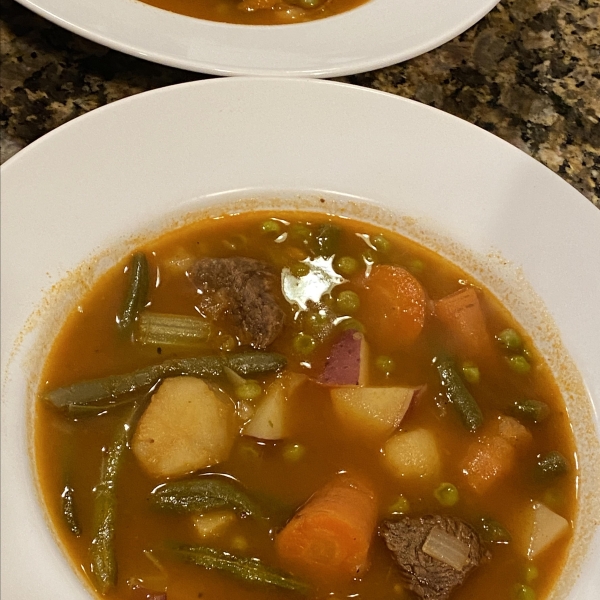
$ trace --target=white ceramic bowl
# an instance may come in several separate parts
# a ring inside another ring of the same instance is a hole
[[[56,130],[13,157],[2,167],[2,513],[2,597],[12,600],[90,597],[56,543],[38,498],[30,454],[32,406],[40,367],[53,336],[84,288],[138,240],[197,213],[250,209],[261,206],[306,206],[356,216],[395,229],[438,250],[488,285],[528,330],[547,359],[565,395],[579,449],[580,465],[580,511],[571,553],[553,598],[591,600],[600,588],[600,533],[598,527],[599,438],[597,410],[600,406],[600,213],[574,189],[528,156],[483,130],[429,107],[380,92],[322,81],[242,78],[198,82],[142,94],[101,108]]]
[[[219,75],[269,75],[329,77],[366,71],[403,61],[428,51],[457,36],[478,21],[496,5],[499,0],[373,0],[351,11],[313,22],[276,26],[246,26],[212,22],[182,16],[132,0],[17,0],[23,5],[53,22],[82,36],[114,49],[156,62],[185,69]]]

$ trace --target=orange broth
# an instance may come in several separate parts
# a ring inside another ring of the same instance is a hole
[[[300,0],[142,0],[146,3],[156,7],[187,16],[213,21],[249,25],[277,25],[310,21],[324,18],[344,12],[363,4],[369,0],[317,0],[313,2]]]
[[[283,441],[266,442],[239,435],[228,459],[201,472],[232,475],[274,515],[268,522],[241,518],[223,534],[203,543],[197,538],[189,515],[165,514],[149,507],[147,498],[160,481],[145,474],[128,448],[117,481],[116,553],[119,579],[105,598],[124,600],[134,599],[132,588],[136,581],[151,589],[167,589],[167,600],[260,600],[284,600],[304,596],[265,585],[238,581],[228,575],[175,561],[162,551],[166,543],[206,544],[244,556],[256,557],[272,567],[280,567],[273,545],[274,534],[311,495],[338,472],[348,470],[368,477],[378,496],[379,521],[390,517],[390,508],[401,494],[409,503],[408,515],[449,514],[474,524],[483,517],[495,518],[513,534],[512,543],[487,545],[492,559],[479,566],[452,595],[452,600],[513,598],[515,585],[527,583],[541,600],[549,593],[565,561],[570,535],[564,536],[533,561],[538,577],[526,581],[527,559],[518,547],[521,514],[531,500],[542,501],[573,525],[576,514],[576,488],[575,449],[565,405],[545,363],[505,309],[480,284],[436,254],[392,232],[382,232],[389,244],[374,246],[373,239],[383,231],[375,226],[324,215],[297,213],[255,214],[204,220],[169,233],[140,247],[149,258],[151,278],[150,311],[196,315],[197,291],[183,271],[169,266],[173,257],[244,256],[263,260],[278,269],[296,264],[315,249],[309,245],[317,225],[329,221],[343,230],[335,255],[356,257],[361,272],[333,290],[334,297],[342,290],[361,291],[357,278],[365,269],[364,257],[373,262],[404,266],[414,274],[434,301],[471,283],[479,289],[495,356],[486,363],[482,357],[470,357],[480,369],[480,381],[468,386],[488,421],[507,411],[512,401],[524,397],[542,399],[551,407],[550,417],[536,424],[525,423],[534,440],[506,477],[479,496],[467,486],[459,463],[477,434],[468,432],[445,401],[433,358],[447,349],[443,327],[429,312],[421,335],[411,346],[381,352],[370,338],[373,316],[360,309],[352,316],[361,323],[370,346],[369,386],[426,386],[401,423],[402,431],[422,427],[435,434],[443,466],[438,479],[403,480],[393,477],[382,461],[382,440],[362,440],[339,425],[331,405],[328,388],[316,383],[338,329],[304,356],[294,349],[293,339],[299,332],[310,333],[306,318],[294,319],[295,308],[284,302],[287,326],[269,349],[287,356],[287,369],[311,377],[294,395],[292,435]],[[102,453],[129,409],[119,407],[98,416],[71,417],[42,399],[38,400],[35,425],[35,456],[41,491],[53,526],[73,565],[89,577],[93,489],[98,482]],[[232,341],[227,324],[215,324],[220,331],[199,351],[142,346],[119,334],[115,321],[127,287],[126,259],[103,276],[69,316],[49,353],[39,393],[82,380],[128,372],[170,358],[213,352]],[[376,533],[370,548],[371,566],[363,577],[348,583],[315,586],[307,598],[409,599],[418,597],[405,589],[398,570],[382,540]],[[521,332],[532,369],[528,374],[515,373],[506,365],[509,354],[493,337],[508,326]],[[537,454],[558,449],[568,460],[570,471],[551,482],[533,476]],[[61,495],[67,479],[74,492],[75,508],[82,532],[77,538],[68,529],[61,511]],[[441,506],[432,493],[443,482],[452,482],[459,491],[459,501],[452,507]],[[285,241],[261,230],[261,224],[274,215],[278,220],[280,232],[288,232]],[[390,355],[396,368],[389,374],[376,368],[378,355]],[[301,444],[305,454],[291,462],[284,451],[291,444]],[[263,387],[276,377],[271,374],[254,377]],[[225,379],[215,382],[230,395],[231,387]],[[163,572],[144,553],[151,552]]]

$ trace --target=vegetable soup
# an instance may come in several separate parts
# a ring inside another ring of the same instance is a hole
[[[496,299],[478,282],[430,250],[377,226],[321,214],[281,212],[243,214],[199,221],[148,242],[101,277],[68,318],[49,353],[36,406],[35,449],[40,486],[51,521],[73,564],[100,596],[117,600],[321,599],[540,600],[548,595],[564,564],[576,515],[576,454],[565,405],[545,363],[527,336]]]
[[[248,25],[273,25],[294,23],[310,21],[327,17],[347,11],[366,2],[368,0],[142,0],[146,3],[176,13],[207,20]]]

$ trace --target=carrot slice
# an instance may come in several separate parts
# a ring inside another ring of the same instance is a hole
[[[435,313],[438,319],[445,327],[451,336],[457,351],[467,357],[476,357],[482,354],[488,354],[490,350],[490,339],[485,319],[478,295],[475,289],[471,287],[466,287],[439,300],[434,303]]]
[[[283,565],[291,572],[316,582],[334,579],[341,580],[357,577],[368,568],[368,554],[376,523],[377,513],[377,505],[374,493],[367,482],[357,478],[344,474],[338,476],[318,491],[301,507],[275,539],[276,551]]]
[[[402,267],[389,265],[375,265],[372,269],[370,275],[364,282],[365,291],[362,296],[362,309],[369,318],[370,324],[367,333],[368,337],[373,337],[380,347],[390,350],[398,347],[412,344],[422,331],[425,321],[427,298],[425,290],[416,278],[408,271]]]
[[[462,471],[465,475],[468,484],[476,493],[483,494],[495,483],[507,475],[513,468],[516,457],[516,450],[512,443],[499,435],[483,437],[470,445],[462,465]]]

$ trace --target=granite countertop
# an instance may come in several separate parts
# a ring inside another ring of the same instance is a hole
[[[600,208],[600,0],[502,0],[496,8],[471,29],[435,50],[404,63],[367,73],[339,78],[338,80],[385,91],[417,100],[458,116],[496,134],[531,155],[557,173]],[[34,140],[68,120],[115,100],[150,89],[207,77],[203,75],[154,64],[105,48],[60,28],[35,15],[12,0],[0,0],[1,16],[0,26],[2,59],[0,101],[1,160],[5,160]]]

